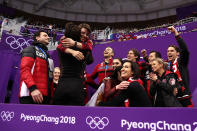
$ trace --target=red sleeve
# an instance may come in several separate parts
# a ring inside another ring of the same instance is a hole
[[[150,80],[147,80],[147,92],[150,99],[153,100],[153,97],[150,92]]]
[[[85,83],[90,86],[96,89],[98,89],[98,86],[95,82],[90,75],[91,74],[86,74],[86,79]]]
[[[49,81],[49,85],[51,93],[51,98],[53,98],[55,90],[55,86],[57,86],[57,84],[52,81]]]
[[[91,78],[94,79],[98,76],[98,68],[100,64],[96,64],[98,65],[94,68],[94,70],[91,75]]]
[[[57,49],[64,53],[66,52],[64,51],[68,48],[64,47],[63,46],[60,42],[57,47]]]
[[[104,99],[106,100],[111,96],[115,94],[116,90],[116,88],[114,87],[112,87],[112,80],[110,79],[109,79],[105,80],[104,84],[105,82],[104,95]]]
[[[86,41],[88,42],[82,43],[82,50],[92,50],[92,41],[90,40]],[[66,52],[64,51],[68,48],[64,47],[63,46],[60,42],[57,47],[57,49],[58,49],[62,52]]]
[[[29,88],[36,85],[36,84],[33,78],[31,71],[33,67],[35,60],[34,58],[25,56],[25,58],[24,56],[21,60],[21,68],[20,70],[21,80],[24,81],[28,88]]]
[[[93,44],[91,40],[86,41],[88,42],[82,43],[82,50],[92,50],[92,48]]]

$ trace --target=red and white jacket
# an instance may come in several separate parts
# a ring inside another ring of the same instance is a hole
[[[26,48],[22,51],[21,61],[20,72],[20,86],[19,97],[30,96],[30,93],[36,89],[37,89],[41,92],[43,96],[48,96],[49,90],[50,90],[49,83],[49,64],[48,60],[49,56],[47,52],[47,47],[44,45],[40,43],[33,43],[35,44]]]
[[[97,79],[96,78],[98,75],[99,86],[101,84],[103,79],[106,77],[110,76],[113,72],[114,70],[112,65],[113,63],[113,59],[110,59],[108,64],[107,66],[105,62],[103,62],[101,63],[96,65],[96,67],[95,67],[93,72],[92,73],[90,77],[93,79]]]

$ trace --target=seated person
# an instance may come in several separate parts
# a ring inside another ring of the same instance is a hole
[[[121,59],[120,58],[117,58],[113,59],[113,65],[112,65],[115,70],[114,71],[110,76],[104,79],[104,85],[105,85],[103,97],[104,101],[107,101],[118,95],[120,93],[120,89],[121,90],[123,89],[118,87],[120,86],[116,86],[119,85],[121,83],[122,79],[120,73],[122,67],[122,63],[123,63]],[[128,88],[129,82],[126,82],[128,83],[127,86]],[[122,88],[125,89],[127,88]]]

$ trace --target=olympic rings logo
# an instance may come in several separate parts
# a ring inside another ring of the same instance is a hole
[[[12,36],[8,36],[6,39],[6,43],[9,45],[10,45],[11,48],[15,50],[19,48],[20,50],[20,52],[24,49],[23,46],[27,47],[28,45],[29,47],[31,42],[32,44],[33,40],[32,39],[26,40],[23,38],[18,38],[18,39]]]
[[[14,116],[14,112],[5,111],[7,112],[3,111],[1,113],[1,117],[3,121],[11,121],[11,120]]]
[[[116,38],[120,39],[118,38],[120,38],[120,34],[116,34]]]
[[[109,119],[107,117],[99,118],[101,117],[96,117],[94,118],[90,116],[89,115],[86,119],[86,123],[90,126],[91,129],[99,128],[97,129],[103,130],[105,126],[106,127],[109,123]]]

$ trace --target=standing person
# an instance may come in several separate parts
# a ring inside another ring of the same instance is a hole
[[[152,65],[152,69],[154,73],[151,73],[150,75],[150,79],[154,82],[151,84],[150,93],[154,98],[154,106],[157,107],[178,107],[182,106],[176,97],[176,96],[178,92],[178,88],[180,88],[179,82],[178,81],[177,76],[176,74],[171,72],[166,69],[165,64],[163,60],[159,58],[157,58],[153,60],[151,64]]]
[[[136,63],[140,60],[140,54],[138,50],[133,48],[131,49],[130,49],[127,55],[127,60],[129,60],[133,62],[137,62]]]
[[[140,73],[140,78],[144,83],[145,81],[145,75],[146,67],[146,63],[142,61],[138,61],[140,60],[140,54],[138,50],[133,48],[134,49],[130,49],[127,56],[127,60],[129,60],[138,64]]]
[[[114,58],[113,61],[112,65],[115,70],[116,68],[122,66],[123,62],[121,58]]]
[[[130,61],[125,61],[121,70],[121,76],[123,80],[120,84],[115,87],[121,88],[126,90],[122,90],[118,96],[114,97],[111,101],[101,102],[100,101],[99,106],[122,106],[127,98],[129,101],[129,106],[132,107],[148,107],[152,106],[152,105],[149,99],[147,94],[146,94],[145,90],[142,85],[142,81],[139,78],[139,68],[137,64],[137,63]],[[127,83],[128,81],[129,83],[129,84]]]
[[[138,64],[140,72],[140,77],[143,81],[144,77],[144,73],[143,75],[144,70],[143,72],[145,64],[146,63],[139,61],[140,59],[140,54],[138,50],[133,48],[131,49],[130,49],[127,56],[127,60],[129,60],[133,62],[136,62]]]
[[[179,82],[182,87],[179,91],[177,95],[179,100],[184,107],[193,107],[192,98],[189,86],[189,72],[188,68],[189,58],[189,54],[190,54],[186,44],[182,38],[180,36],[177,30],[172,26],[168,27],[168,28],[175,36],[177,42],[179,46],[180,47],[178,47],[174,45],[170,45],[167,50],[168,62],[170,72],[171,71],[177,74]]]
[[[56,88],[59,80],[60,74],[60,68],[59,67],[55,67],[53,73],[53,78],[54,88]]]
[[[88,78],[89,74],[85,71],[85,64],[89,64],[93,63],[92,49],[93,43],[89,38],[91,31],[90,25],[85,23],[83,23],[78,26],[79,27],[81,31],[81,35],[80,40],[79,42],[74,40],[70,38],[65,38],[65,36],[61,42],[64,47],[68,48],[75,47],[81,50],[84,52],[79,52],[81,51],[77,51],[73,50],[74,53],[75,51],[75,55],[74,55],[76,59],[81,60],[85,57],[88,58],[92,58],[87,61],[84,61],[87,63],[84,63],[84,72],[85,72],[84,76],[84,80],[83,85],[84,83],[84,89],[86,93],[85,104],[88,100],[88,86],[90,86],[97,89],[98,87],[98,86],[89,76]],[[83,53],[88,54],[85,56],[83,56]]]
[[[112,74],[114,70],[112,64],[113,64],[113,60],[114,52],[112,48],[111,47],[107,47],[104,51],[104,61],[101,63],[96,65],[96,66],[90,77],[93,79],[96,79],[98,76],[99,86],[102,83],[104,78],[107,77]]]
[[[113,61],[113,65],[114,71],[110,76],[105,79],[104,80],[104,88],[105,86],[103,96],[104,101],[107,101],[118,95],[120,93],[120,89],[115,86],[119,84],[120,84],[121,80],[122,82],[121,74],[120,74],[123,62],[122,59],[118,58],[114,58]]]
[[[20,73],[21,74],[20,79],[20,84],[19,99],[21,104],[48,104],[51,95],[50,90],[51,90],[49,86],[49,60],[47,59],[51,58],[47,52],[48,49],[47,46],[49,43],[49,36],[43,31],[39,31],[34,34],[34,41],[32,45],[26,48],[22,51]]]
[[[80,39],[80,41],[75,41],[72,39],[68,37],[66,38],[65,36],[61,38],[62,40],[61,42],[62,46],[66,48],[75,47],[78,49],[89,51],[92,51],[93,42],[90,40],[89,36],[91,32],[91,29],[89,25],[85,23],[81,24],[80,23],[79,27],[81,31],[80,34],[81,34]],[[81,54],[80,53],[76,53],[76,58],[80,60],[84,59],[83,58]]]
[[[50,86],[51,86],[51,93],[52,101],[51,99],[50,104],[53,104],[53,99],[55,90],[57,87],[60,75],[61,75],[61,72],[59,67],[55,67],[53,73],[53,80]]]
[[[56,43],[57,34],[55,30],[54,29],[52,33],[53,41],[54,47]]]
[[[91,55],[91,50],[85,50],[78,48],[78,45],[84,44],[79,42],[77,42],[81,40],[81,32],[80,28],[72,23],[68,23],[66,24],[65,33],[65,39],[67,39],[58,45],[57,49],[60,62],[61,71],[62,73],[59,80],[58,85],[58,86],[55,91],[54,98],[54,104],[57,105],[84,105],[84,97],[85,99],[83,81],[85,67],[87,63],[88,64],[91,63],[93,58],[90,57],[93,56],[88,54],[90,53]],[[67,40],[72,41],[74,41],[75,45],[74,47],[68,45],[70,44]],[[66,48],[64,47],[66,44]]]
[[[125,81],[121,84],[123,85],[124,83],[124,86],[119,86],[119,85],[122,81],[121,74],[121,70],[122,66],[120,66],[116,68],[112,74],[113,75],[110,75],[108,79],[105,79],[104,83],[105,89],[104,87],[104,92],[103,97],[104,101],[108,101],[110,100],[119,94],[120,94],[120,91],[126,89],[127,89],[128,85],[129,87],[129,82],[127,81]]]
[[[145,72],[142,74],[145,74],[144,81],[144,86],[147,92],[150,99],[153,100],[152,95],[150,95],[150,87],[151,83],[150,78],[150,73],[154,72],[152,70],[151,64],[153,60],[157,58],[161,58],[161,56],[160,52],[156,51],[154,51],[154,50],[149,53],[149,57],[147,54],[147,52],[144,48],[142,51],[141,49],[141,52],[143,56],[146,63],[145,70],[142,70]]]
[[[91,98],[89,102],[88,101],[87,106],[95,106],[99,103],[96,102],[102,101],[106,101],[113,98],[114,96],[118,95],[120,91],[118,90],[121,90],[115,87],[115,86],[119,84],[122,80],[120,76],[120,71],[122,67],[123,62],[122,59],[118,58],[114,58],[116,59],[113,59],[113,65],[112,65],[114,69],[113,73],[107,77],[104,78],[102,83],[94,94]],[[90,76],[89,78],[91,78]]]

